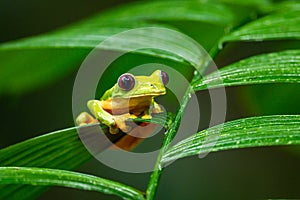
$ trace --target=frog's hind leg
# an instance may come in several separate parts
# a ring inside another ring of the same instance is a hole
[[[81,113],[80,113],[76,119],[76,124],[79,126],[81,126],[89,124],[93,124],[98,122],[98,120],[93,117],[88,113],[87,112],[83,112]]]
[[[111,146],[111,149],[114,149],[121,148],[121,149],[129,151],[133,149],[145,139],[143,138],[146,138],[152,134],[154,129],[158,126],[155,124],[148,124],[147,122],[147,124],[140,126],[138,126],[131,130],[129,134],[123,137],[118,141],[114,144],[117,146]]]

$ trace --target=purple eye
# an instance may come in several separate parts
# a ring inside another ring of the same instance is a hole
[[[134,75],[128,74],[130,73],[126,73],[122,75],[121,75],[118,80],[118,85],[122,90],[127,91],[131,90],[135,85],[135,80],[133,76]]]
[[[169,81],[169,77],[167,73],[163,71],[161,71],[161,78],[164,85],[167,85]]]

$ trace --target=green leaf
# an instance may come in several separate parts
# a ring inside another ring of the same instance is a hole
[[[80,26],[75,34],[73,30],[69,30],[45,36],[40,36],[22,41],[4,44],[0,46],[0,63],[1,67],[0,72],[0,94],[7,93],[16,94],[42,87],[64,76],[72,70],[77,69],[89,51],[103,40],[104,37],[110,36],[120,31],[124,31],[139,26],[127,26],[127,28],[118,29],[116,28],[95,27],[88,33]],[[120,51],[125,51],[137,46],[149,46],[149,40],[156,44],[157,48],[168,49],[173,52],[163,52],[160,50],[149,50],[151,49],[140,50],[140,53],[151,56],[176,62],[186,65],[190,63],[197,65],[203,57],[191,42],[187,42],[183,37],[179,38],[174,35],[166,35],[160,28],[155,31],[150,32],[140,30],[140,31],[127,37],[123,37],[114,43],[102,48],[112,49]],[[153,24],[142,24],[145,26],[153,26]]]
[[[294,10],[298,10],[299,12],[300,8],[300,2],[298,1],[284,1],[270,5],[268,9],[269,11],[284,12]]]
[[[119,196],[125,199],[144,199],[142,192],[136,189],[126,185],[116,182],[98,177],[80,173],[54,169],[38,168],[16,167],[0,167],[0,184],[27,184],[35,186],[61,186],[85,190],[95,191]]]
[[[246,0],[242,1],[236,0],[219,0],[219,2],[226,3],[230,5],[232,4],[235,5],[246,6],[252,8],[256,8],[254,9],[259,10],[263,11],[272,6],[272,2],[269,0]]]
[[[210,74],[206,76],[202,79],[198,81],[192,86],[195,91],[205,89],[226,86],[233,86],[253,84],[278,83],[300,83],[300,50],[288,50],[280,52],[264,54],[256,56],[251,57],[232,64]]]
[[[281,12],[270,15],[267,16],[249,23],[243,26],[237,30],[227,35],[221,39],[219,47],[221,48],[225,42],[242,41],[257,41],[272,40],[295,39],[300,39],[300,16],[298,10],[291,10],[293,11],[288,10],[288,12]]]
[[[49,168],[53,168],[69,170],[74,170],[90,159],[91,155],[86,149],[78,136],[77,127],[74,127],[54,132],[30,139],[25,141],[0,150],[0,166],[40,167]],[[28,186],[21,186],[16,185],[12,186],[0,186],[0,199],[14,198],[15,199],[30,199],[36,196],[46,188],[40,187],[33,188]],[[153,116],[152,120],[143,120],[138,118],[133,120],[139,122],[149,122],[162,125],[167,127],[172,119],[172,114],[167,112],[167,116],[158,114]],[[84,136],[92,139],[95,135],[95,133],[99,128],[99,124],[90,125],[78,128],[83,131]],[[124,135],[121,133],[114,135],[109,134],[106,136],[112,140],[110,141],[116,141]],[[111,144],[106,142],[103,138],[103,143],[97,145],[103,150]],[[101,124],[101,128],[105,128],[105,126]]]
[[[101,42],[111,36],[121,32],[127,31],[131,29],[145,27],[156,27],[156,30],[141,30],[133,32],[129,35],[124,36],[114,39],[115,40],[104,44],[101,48],[109,50],[126,51],[131,50],[136,47],[142,46],[149,47],[149,39],[152,44],[156,44],[158,49],[148,49],[138,50],[137,52],[144,54],[162,58],[166,58],[178,62],[189,62],[196,66],[198,66],[200,53],[195,50],[196,46],[192,42],[187,40],[183,35],[181,37],[176,34],[169,33],[168,35],[165,35],[165,28],[172,28],[164,25],[149,23],[136,23],[132,25],[113,24],[117,27],[108,27],[110,26],[99,27],[99,24],[94,24],[84,23],[66,29],[45,35],[38,36],[14,42],[7,43],[0,46],[0,51],[31,49],[37,49],[42,52],[44,48],[55,49],[86,49],[90,50],[96,47]],[[170,52],[163,51],[160,49],[168,49]]]
[[[82,162],[87,160],[90,156],[87,157],[88,153],[83,146],[78,137],[77,133],[76,128],[70,128],[39,136],[14,145],[8,147],[0,150],[0,166],[34,166],[41,167],[45,166],[50,167],[57,167],[59,166],[63,169],[70,169]],[[75,163],[71,159],[69,163],[64,162],[70,159],[77,154],[82,155],[77,158]]]
[[[0,166],[28,166],[54,168],[71,170],[78,167],[91,158],[91,157],[79,139],[75,128],[66,129],[58,131],[37,137],[25,141],[0,150]],[[15,186],[0,186],[0,198],[3,199],[9,199],[7,198],[17,199],[22,197],[22,199],[30,199],[34,197],[46,188],[41,187],[31,188],[33,187],[13,185]]]
[[[127,6],[120,7],[100,16],[105,20],[101,23],[110,23],[115,20],[127,22],[130,21],[155,21],[167,23],[171,21],[189,20],[190,21],[202,21],[207,23],[214,24],[224,27],[228,26],[228,24],[232,24],[234,20],[234,14],[227,7],[222,4],[215,2],[187,1],[156,1],[152,2],[148,2],[138,3],[133,3]]]
[[[291,145],[300,144],[300,115],[276,115],[272,116],[263,116],[240,119],[224,123],[202,131],[197,133],[173,146],[167,151],[163,157],[163,162],[166,163],[177,159],[202,153],[214,152],[224,150],[245,148],[252,147],[268,146],[287,145]]]
[[[240,17],[233,15],[232,11],[222,4],[213,4],[197,2],[173,1],[165,2],[149,2],[137,3],[101,14],[59,30],[33,37],[5,43],[0,45],[0,95],[4,93],[17,94],[26,92],[41,87],[61,78],[73,70],[77,69],[89,51],[96,47],[100,42],[117,33],[135,28],[146,27],[153,27],[168,28],[176,30],[188,31],[190,35],[196,36],[203,42],[213,42],[221,36],[224,30],[224,26],[232,26],[234,19]],[[140,32],[118,40],[108,45],[102,47],[103,49],[119,51],[125,51],[137,45],[144,45],[155,44],[157,49],[144,49],[136,52],[140,54],[162,59],[166,61],[175,62],[185,65],[187,64],[198,66],[203,59],[202,54],[193,43],[189,41],[184,37],[178,37],[178,35],[168,34],[159,29],[155,31],[148,31]],[[203,22],[208,23],[210,28],[215,24],[219,29],[214,30],[215,37],[205,32],[200,33],[197,28],[197,34],[189,32],[191,27],[200,27]],[[134,62],[126,64],[134,68]],[[166,49],[170,51],[163,51],[158,49]],[[189,23],[189,27],[184,25]]]

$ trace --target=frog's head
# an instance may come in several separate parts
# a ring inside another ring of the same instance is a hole
[[[166,72],[160,70],[156,70],[149,76],[135,76],[129,73],[126,73],[120,76],[112,92],[112,97],[115,98],[131,98],[136,97],[153,96],[157,96],[164,95],[166,92],[165,85],[169,82],[169,78]]]

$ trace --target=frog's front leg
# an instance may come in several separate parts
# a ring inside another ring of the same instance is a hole
[[[109,129],[110,133],[114,134],[118,133],[118,132],[120,128],[123,132],[127,132],[131,130],[132,129],[128,126],[127,126],[125,122],[130,116],[129,114],[117,115],[112,115],[108,112],[103,109],[101,103],[101,101],[95,100],[91,100],[89,101],[88,102],[88,107],[95,117],[102,123],[108,126],[110,130]]]
[[[96,119],[102,123],[103,124],[107,125],[109,128],[110,133],[114,134],[118,133],[118,129],[112,115],[108,112],[103,109],[101,103],[101,101],[95,100],[92,100],[88,101],[87,105],[92,114],[96,117]]]

